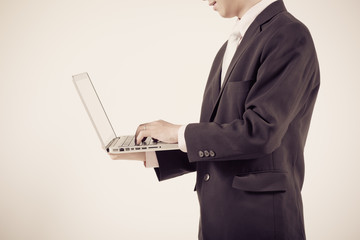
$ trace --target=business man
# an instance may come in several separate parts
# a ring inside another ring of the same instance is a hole
[[[200,122],[181,126],[162,121],[158,121],[140,125],[136,132],[138,144],[145,137],[152,137],[165,142],[178,143],[182,151],[166,151],[146,154],[142,153],[113,156],[113,158],[142,159],[149,165],[155,162],[157,176],[160,181],[179,176],[193,171],[197,172],[196,190],[198,195],[201,212],[200,216],[199,239],[210,240],[266,240],[270,239],[305,240],[305,236],[301,193],[304,177],[304,149],[313,109],[320,83],[319,68],[315,48],[309,31],[303,24],[287,12],[282,0],[210,0],[209,4],[223,17],[237,17],[238,20],[229,39],[220,49],[213,63],[204,94]]]

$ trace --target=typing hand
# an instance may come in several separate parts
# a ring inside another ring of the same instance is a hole
[[[143,141],[148,137],[167,143],[177,143],[178,141],[178,131],[181,126],[182,125],[176,125],[162,120],[158,120],[153,122],[142,124],[137,128],[135,136],[135,144],[139,144]]]

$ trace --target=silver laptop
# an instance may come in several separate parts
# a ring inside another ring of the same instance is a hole
[[[73,81],[85,108],[95,129],[103,147],[107,152],[112,153],[138,152],[153,151],[159,151],[179,149],[177,144],[171,144],[155,141],[148,137],[141,145],[135,145],[135,136],[117,136],[108,117],[91,80],[87,73],[82,73],[77,75],[73,76]]]

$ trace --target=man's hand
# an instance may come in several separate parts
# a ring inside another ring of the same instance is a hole
[[[112,159],[113,160],[136,160],[145,162],[146,161],[146,157],[144,152],[140,152],[136,153],[125,153],[113,154],[109,154],[109,155]]]
[[[148,137],[167,143],[177,143],[178,141],[178,131],[181,126],[182,125],[176,125],[162,120],[158,120],[158,121],[148,123],[139,125],[139,126],[136,131],[135,138],[136,144],[139,144]]]

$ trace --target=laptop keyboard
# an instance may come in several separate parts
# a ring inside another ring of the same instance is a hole
[[[135,136],[123,136],[118,138],[114,144],[114,152],[134,151],[141,150],[153,150],[161,148],[161,144],[156,140],[154,140],[150,137],[146,138],[147,139],[140,144],[138,145],[135,144]]]
[[[130,146],[135,146],[135,140],[134,138],[136,137],[132,136],[128,136],[128,138],[127,136],[124,142],[121,146],[127,147]]]
[[[125,137],[121,137],[116,144],[117,146],[124,147],[133,147],[138,145],[135,145],[135,136],[127,136]],[[140,144],[139,145],[139,146],[146,145],[152,145],[157,143],[154,141],[152,141],[152,139],[148,137],[145,141]]]

